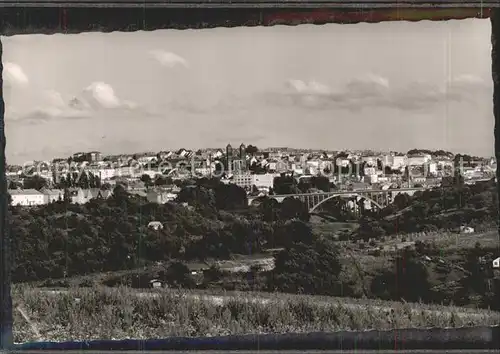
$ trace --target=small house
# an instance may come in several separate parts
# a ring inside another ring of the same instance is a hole
[[[462,226],[461,228],[460,226],[460,233],[469,234],[473,233],[475,232],[474,228],[466,226]]]
[[[498,269],[500,268],[500,257],[499,257],[495,259],[494,259],[492,263],[493,263],[493,268]]]
[[[157,221],[152,221],[148,223],[148,228],[150,228],[156,231],[159,230],[163,229],[163,224],[161,222]]]
[[[160,288],[162,287],[162,283],[163,284],[161,280],[157,279],[152,279],[150,282],[150,286],[155,289]]]

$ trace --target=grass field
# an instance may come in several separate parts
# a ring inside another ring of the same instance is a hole
[[[237,334],[381,329],[420,327],[457,327],[477,325],[497,325],[500,320],[500,314],[492,311],[440,306],[379,301],[278,294],[249,293],[197,292],[165,290],[143,293],[127,288],[73,288],[64,293],[50,293],[43,289],[17,285],[13,290],[14,312],[14,330],[15,342],[46,340],[56,341],[94,339],[156,338],[171,336],[207,336]]]

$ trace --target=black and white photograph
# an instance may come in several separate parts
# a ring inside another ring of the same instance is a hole
[[[143,339],[233,335],[380,330],[435,327],[450,328],[499,325],[500,288],[497,184],[494,134],[491,26],[489,18],[464,20],[222,28],[67,34],[30,34],[2,36],[9,227],[12,239],[13,342]]]

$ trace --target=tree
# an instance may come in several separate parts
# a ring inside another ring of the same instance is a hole
[[[385,234],[385,230],[381,226],[379,222],[371,218],[363,216],[360,220],[359,224],[359,228],[357,230],[358,238],[363,239],[361,240],[367,241],[372,238],[379,238]]]
[[[47,187],[48,183],[47,180],[42,177],[38,175],[35,175],[30,177],[26,177],[23,182],[24,188],[27,189],[31,189],[40,190],[46,187]]]
[[[225,184],[218,181],[217,182],[215,189],[216,205],[218,209],[227,210],[237,210],[245,208],[248,206],[248,201],[246,191],[242,188],[234,184]]]
[[[126,189],[120,184],[117,184],[113,190],[113,199],[117,201],[118,203],[122,203],[126,201],[128,198],[128,194]]]
[[[187,266],[180,262],[173,262],[167,269],[165,276],[165,278],[168,282],[174,286],[184,288],[191,288],[196,284],[191,276],[191,272]]]
[[[311,178],[311,185],[315,188],[320,190],[324,192],[329,192],[330,190],[330,183],[329,178],[322,176],[315,176]]]
[[[219,266],[215,264],[213,264],[207,269],[203,272],[203,280],[205,284],[208,284],[220,281],[224,275]]]
[[[258,198],[259,205],[258,208],[259,212],[261,215],[263,220],[267,222],[273,222],[279,220],[280,204],[276,199],[265,196],[265,197]]]
[[[176,201],[180,203],[187,203],[192,206],[199,209],[210,208],[215,208],[216,204],[216,200],[214,191],[202,186],[187,186],[182,188],[180,192],[178,193]]]
[[[286,197],[281,204],[280,217],[281,220],[285,220],[298,219],[306,222],[309,221],[310,215],[306,205],[300,200],[296,198],[292,197]]]
[[[172,178],[163,176],[157,176],[154,181],[154,184],[157,186],[169,185],[173,184]]]
[[[274,188],[274,193],[278,195],[292,194],[296,194],[299,192],[297,186],[297,184],[294,177],[292,176],[288,176],[284,174],[283,174],[278,177],[275,177],[273,183]]]
[[[151,177],[147,174],[143,174],[140,179],[145,185],[147,187],[151,186],[152,185],[152,181]]]
[[[63,201],[66,205],[67,204],[71,203],[71,196],[68,189],[66,188],[65,187],[63,197]]]
[[[251,145],[249,145],[245,148],[245,152],[248,154],[253,156],[254,155],[258,152],[258,148],[257,147],[250,144]]]
[[[462,174],[461,167],[463,166],[455,165],[453,170],[453,174],[450,176],[446,176],[442,178],[441,182],[441,186],[447,188],[455,187],[459,187],[464,185],[464,178]]]
[[[340,291],[340,283],[338,277],[342,268],[339,258],[338,250],[333,242],[325,239],[314,237],[309,227],[305,224],[298,222],[293,222],[288,225],[288,228],[294,228],[303,235],[291,234],[291,239],[286,248],[278,253],[275,260],[275,267],[268,279],[268,286],[271,290],[292,293],[297,293],[331,295],[338,295]],[[302,243],[303,238],[312,238]]]
[[[410,302],[429,301],[432,299],[431,285],[428,279],[429,274],[424,264],[415,257],[415,252],[405,249],[393,259],[393,269],[383,271],[373,279],[371,286],[371,291],[374,296],[388,300],[399,300],[403,299]]]
[[[465,263],[463,267],[467,273],[460,281],[460,290],[459,292],[460,302],[466,304],[470,303],[472,298],[477,298],[474,302],[478,305],[489,305],[491,299],[495,298],[494,291],[492,286],[494,277],[493,270],[490,265],[493,258],[493,253],[485,249],[477,242],[473,249],[466,251],[465,258]]]
[[[310,225],[303,221],[295,219],[287,221],[279,227],[276,231],[278,239],[279,244],[285,247],[290,247],[295,244],[312,245],[315,239],[315,235],[313,235],[312,230]]]
[[[404,193],[400,193],[395,196],[393,201],[394,205],[396,205],[399,210],[401,210],[409,206],[411,201],[411,197],[408,194]]]

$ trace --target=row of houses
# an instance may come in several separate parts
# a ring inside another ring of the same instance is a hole
[[[65,190],[59,189],[52,189],[44,188],[39,191],[34,189],[11,189],[7,191],[11,198],[11,205],[22,206],[27,206],[46,205],[50,203],[60,201],[64,199]],[[167,189],[158,188],[149,190],[139,189],[129,189],[128,192],[131,195],[137,195],[146,198],[148,202],[152,203],[163,204],[170,202],[176,199],[178,190],[173,188]],[[74,188],[68,188],[68,197],[71,203],[76,204],[84,204],[93,199],[107,199],[112,195],[112,191],[95,188],[90,189]]]
[[[8,193],[11,197],[11,204],[18,206],[25,206],[46,205],[50,203],[63,200],[64,198],[65,191],[61,189],[51,189],[45,188],[39,191],[35,189],[9,189]],[[73,188],[68,188],[68,196],[71,202],[75,204],[84,204],[93,199],[100,199],[98,198],[106,199],[111,195],[111,191],[107,190],[103,190],[96,188],[91,189]]]

